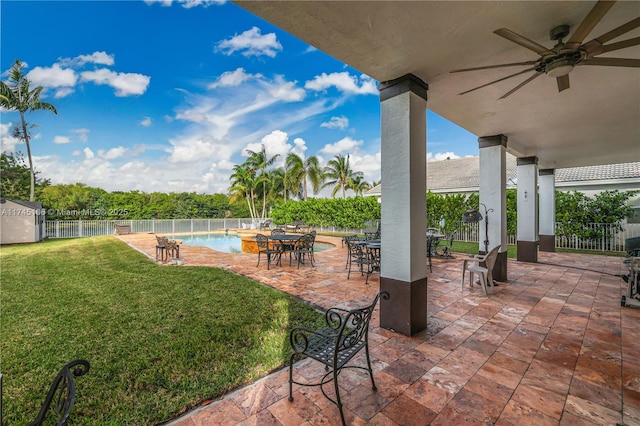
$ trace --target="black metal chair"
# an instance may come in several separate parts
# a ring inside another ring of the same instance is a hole
[[[292,250],[289,251],[290,257],[290,266],[292,261],[292,254],[297,261],[297,268],[299,269],[300,264],[304,263],[305,257],[307,257],[313,268],[314,264],[313,251],[314,237],[310,234],[305,234],[296,241],[293,246]]]
[[[89,362],[83,359],[79,359],[66,364],[60,371],[54,380],[51,386],[44,402],[36,418],[27,426],[42,426],[50,412],[56,417],[55,423],[47,422],[47,424],[54,424],[57,426],[62,426],[66,424],[76,399],[76,389],[74,376],[78,377],[87,373],[90,368]]]
[[[347,241],[349,253],[348,264],[348,274],[347,279],[350,279],[350,274],[353,266],[355,265],[361,273],[361,276],[366,273],[367,275],[365,283],[368,284],[368,278],[374,270],[379,270],[380,263],[379,254],[379,250],[374,251],[372,250],[368,250],[366,245],[368,241],[359,239],[357,240],[351,240]]]
[[[258,233],[256,236],[256,240],[258,249],[258,261],[257,266],[259,266],[261,259],[261,255],[264,254],[267,256],[267,269],[269,269],[271,263],[272,257],[279,260],[281,255],[281,249],[277,248],[270,244],[268,237],[262,234]]]
[[[380,297],[386,300],[390,298],[388,292],[379,292],[370,305],[352,310],[346,310],[338,308],[331,308],[325,313],[326,326],[320,330],[313,330],[302,327],[294,327],[290,334],[290,342],[294,352],[290,357],[289,380],[289,401],[293,401],[293,384],[304,386],[319,386],[324,396],[338,407],[343,425],[346,425],[339,389],[338,380],[339,375],[343,368],[350,368],[366,370],[370,375],[373,391],[377,390],[374,380],[370,357],[368,342],[369,323],[376,305]],[[296,359],[306,356],[314,359],[325,365],[326,373],[318,383],[303,383],[293,380],[293,366]],[[345,365],[360,352],[364,347],[366,355],[366,366],[352,365]],[[326,394],[323,386],[333,381],[336,396],[335,400]]]
[[[442,247],[443,252],[441,256],[444,258],[452,258],[455,256],[451,255],[451,248],[453,244],[453,242],[457,233],[457,230],[447,234],[444,240],[445,241],[443,246]]]

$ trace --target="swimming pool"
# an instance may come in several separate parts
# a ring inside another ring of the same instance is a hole
[[[217,251],[229,253],[242,253],[242,242],[241,238],[238,234],[232,233],[227,234],[223,233],[209,233],[207,234],[194,234],[172,235],[170,239],[182,240],[183,244],[197,246],[205,246]],[[314,252],[320,252],[335,247],[331,244],[323,243],[314,243]]]

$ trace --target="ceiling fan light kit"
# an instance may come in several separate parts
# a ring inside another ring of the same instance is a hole
[[[600,54],[630,47],[640,45],[640,37],[633,38],[609,44],[606,43],[640,26],[640,17],[636,18],[593,39],[583,44],[585,38],[608,12],[615,2],[600,0],[594,6],[565,44],[562,40],[569,35],[570,28],[567,24],[554,27],[550,32],[550,38],[558,43],[552,48],[547,48],[523,36],[505,28],[497,29],[494,33],[508,40],[534,52],[540,56],[537,60],[454,70],[450,73],[529,65],[534,67],[501,78],[460,93],[462,95],[528,72],[533,70],[534,74],[501,97],[503,99],[515,92],[542,74],[556,78],[559,92],[569,88],[569,75],[576,66],[586,65],[599,66],[629,67],[636,68],[640,67],[640,59],[600,57],[595,57]]]

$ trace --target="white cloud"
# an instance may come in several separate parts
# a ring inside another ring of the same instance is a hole
[[[286,156],[292,147],[288,142],[288,134],[280,130],[275,130],[262,138],[260,143],[255,143],[247,144],[242,153],[243,156],[249,156],[248,150],[255,152],[260,152],[262,149],[263,144],[268,158],[279,155],[273,165],[276,167],[283,165],[286,158]]]
[[[226,170],[231,171],[235,165],[235,164],[230,161],[226,160],[221,160],[218,164],[218,169],[222,170]]]
[[[103,51],[98,51],[87,55],[80,55],[73,58],[60,58],[57,63],[66,67],[81,67],[87,63],[91,63],[110,66],[114,64],[114,54],[109,54]]]
[[[115,95],[120,97],[132,95],[139,95],[145,93],[150,81],[150,77],[136,73],[118,73],[105,68],[92,71],[86,71],[81,73],[81,80],[93,82],[96,84],[106,84],[116,89]]]
[[[452,152],[442,152],[436,153],[428,152],[427,155],[427,161],[439,161],[449,159],[461,158],[459,156]]]
[[[171,146],[167,151],[169,155],[168,161],[172,163],[178,163],[182,164],[187,163],[189,168],[196,168],[203,163],[210,163],[214,161],[228,160],[236,149],[224,141],[216,139],[211,136],[198,132],[193,134],[184,136],[170,140]]]
[[[98,155],[102,158],[109,160],[117,159],[118,158],[122,157],[127,153],[127,149],[121,146],[118,147],[109,149],[110,150],[106,151],[102,149],[98,150]]]
[[[331,87],[334,87],[341,92],[349,94],[363,94],[378,95],[379,93],[375,81],[371,78],[363,74],[359,77],[350,75],[347,71],[328,74],[323,73],[306,82],[304,88],[317,91],[323,91]]]
[[[328,144],[323,147],[319,152],[330,155],[334,156],[338,154],[348,154],[363,145],[365,143],[361,140],[355,140],[350,137],[346,137],[332,144]]]
[[[262,74],[250,74],[245,72],[244,68],[240,67],[233,71],[228,71],[223,73],[215,82],[208,85],[208,89],[214,89],[218,87],[229,87],[238,86],[244,82],[248,80],[262,78]]]
[[[327,122],[321,123],[320,127],[323,127],[331,129],[337,128],[342,130],[346,129],[349,125],[349,119],[344,116],[332,116],[330,120]]]
[[[54,98],[58,99],[61,98],[65,97],[75,92],[75,90],[73,88],[69,87],[64,87],[66,88],[61,88],[55,91]]]
[[[236,52],[240,52],[244,56],[262,56],[275,57],[278,51],[282,50],[282,46],[277,40],[275,33],[271,33],[262,35],[260,29],[255,26],[239,35],[237,34],[230,38],[218,42],[215,49],[228,56]]]
[[[41,86],[45,88],[72,88],[76,83],[78,78],[76,72],[69,68],[62,68],[59,64],[55,64],[50,67],[36,67],[27,73],[27,77],[31,82],[32,86]]]
[[[14,124],[10,122],[5,124],[0,122],[0,140],[1,152],[15,152],[15,146],[22,142],[17,138],[13,137],[11,133],[11,129]]]
[[[152,119],[149,117],[145,117],[144,119],[140,121],[140,125],[141,125],[144,127],[150,127],[152,124]]]
[[[66,144],[70,142],[70,138],[66,136],[62,136],[58,135],[54,137],[53,142],[56,144]]]
[[[84,154],[86,159],[91,159],[95,157],[95,155],[91,149],[87,147],[83,149]]]
[[[304,139],[300,138],[295,138],[294,141],[294,146],[291,150],[291,152],[296,154],[301,158],[306,158],[305,153],[307,149],[306,142]]]
[[[295,87],[296,81],[284,81],[283,76],[276,76],[273,84],[266,85],[268,92],[273,98],[289,102],[295,102],[303,100],[305,97],[305,93],[304,89]]]
[[[78,135],[78,139],[82,142],[87,142],[88,138],[88,134],[90,130],[86,128],[80,128],[76,129],[71,129],[71,132],[75,133]]]

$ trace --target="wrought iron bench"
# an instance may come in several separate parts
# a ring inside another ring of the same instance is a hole
[[[290,357],[289,378],[289,401],[293,401],[293,384],[304,386],[319,386],[324,396],[338,407],[343,425],[346,425],[338,385],[338,376],[343,368],[354,368],[368,371],[372,382],[372,390],[376,390],[370,359],[368,340],[369,323],[376,305],[380,297],[386,300],[390,298],[388,292],[379,292],[371,304],[365,307],[349,310],[334,308],[329,309],[325,315],[326,327],[320,330],[313,330],[302,327],[294,327],[290,334],[290,342],[294,352]],[[304,383],[293,380],[293,367],[296,360],[305,356],[314,359],[325,365],[326,374],[322,378],[319,383]],[[345,365],[364,348],[365,348],[367,367],[356,365]],[[322,386],[333,381],[336,399],[329,397]]]
[[[44,424],[48,414],[51,413],[56,418],[55,423],[47,422],[47,424],[54,424],[57,426],[65,425],[68,419],[75,402],[76,396],[76,389],[74,376],[78,377],[84,375],[89,371],[90,365],[86,360],[79,359],[66,364],[60,371],[52,383],[45,400],[36,418],[27,426],[40,426]]]

